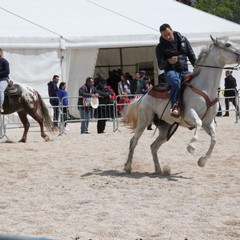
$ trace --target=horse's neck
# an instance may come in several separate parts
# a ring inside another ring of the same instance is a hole
[[[197,88],[204,91],[210,96],[214,96],[217,94],[217,90],[220,84],[221,77],[222,73],[222,68],[224,67],[221,63],[208,60],[201,64],[201,65],[208,66],[210,67],[201,67],[199,74],[193,79],[193,85]],[[216,66],[220,68],[212,68],[209,66]]]

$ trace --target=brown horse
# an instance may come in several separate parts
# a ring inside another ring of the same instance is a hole
[[[20,119],[24,127],[24,131],[21,140],[18,142],[26,142],[28,132],[30,125],[27,117],[28,113],[33,119],[37,121],[40,127],[41,136],[45,141],[49,141],[49,137],[44,131],[44,126],[51,132],[57,131],[55,128],[48,110],[42,98],[39,93],[35,90],[27,86],[21,86],[17,84],[13,84],[7,88],[5,92],[5,98],[3,106],[3,111],[4,109],[3,115],[10,114],[17,112]]]

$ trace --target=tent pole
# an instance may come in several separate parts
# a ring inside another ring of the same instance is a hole
[[[120,67],[123,74],[123,61],[122,52],[122,48],[119,48],[120,52]]]
[[[60,55],[60,59],[61,75],[62,81],[66,82],[65,70],[65,66],[64,62],[65,64],[64,60],[65,56],[64,57],[66,47],[65,46],[65,40],[62,35],[59,40]]]

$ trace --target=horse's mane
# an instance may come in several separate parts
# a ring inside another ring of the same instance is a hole
[[[202,65],[205,61],[206,58],[211,49],[212,43],[211,45],[203,47],[201,50],[201,52],[200,52],[196,61],[194,70],[193,71],[193,76],[197,76],[200,72],[201,66],[197,66],[200,65]]]
[[[203,64],[205,61],[211,49],[212,49],[213,43],[209,45],[202,48],[200,54],[199,54],[195,64],[196,67],[194,68],[193,75],[195,76],[199,74],[201,70],[201,66],[197,66],[199,65],[203,65]],[[226,43],[228,41],[228,37],[222,36],[224,37],[217,38],[214,43],[217,46],[219,46],[223,44],[224,41]]]
[[[209,46],[205,47],[202,48],[200,53],[196,62],[196,64],[199,64],[204,62],[210,50],[211,46],[210,44]]]

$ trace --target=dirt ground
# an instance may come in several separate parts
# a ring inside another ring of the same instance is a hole
[[[119,126],[119,131],[113,132],[112,123],[107,123],[106,134],[96,134],[96,122],[90,123],[90,135],[80,135],[80,123],[69,124],[70,131],[61,136],[56,135],[50,135],[51,141],[44,142],[37,127],[30,128],[27,143],[19,143],[23,129],[7,129],[7,135],[13,143],[7,143],[6,138],[0,139],[0,182],[1,186],[0,205],[0,234],[17,234],[25,236],[48,237],[55,240],[81,239],[104,240],[112,239],[121,240],[187,240],[235,240],[240,239],[240,150],[239,145],[240,135],[240,123],[235,123],[233,115],[227,118],[217,118],[217,126],[218,140],[211,158],[203,169],[197,165],[197,160],[206,152],[210,140],[205,132],[201,130],[194,155],[189,154],[186,149],[193,132],[180,127],[171,140],[161,147],[158,152],[161,166],[171,168],[171,176],[162,176],[154,174],[154,167],[150,150],[150,145],[155,138],[154,131],[145,131],[138,144],[133,159],[133,172],[129,175],[122,170],[127,157],[129,141],[133,134],[123,126]]]

